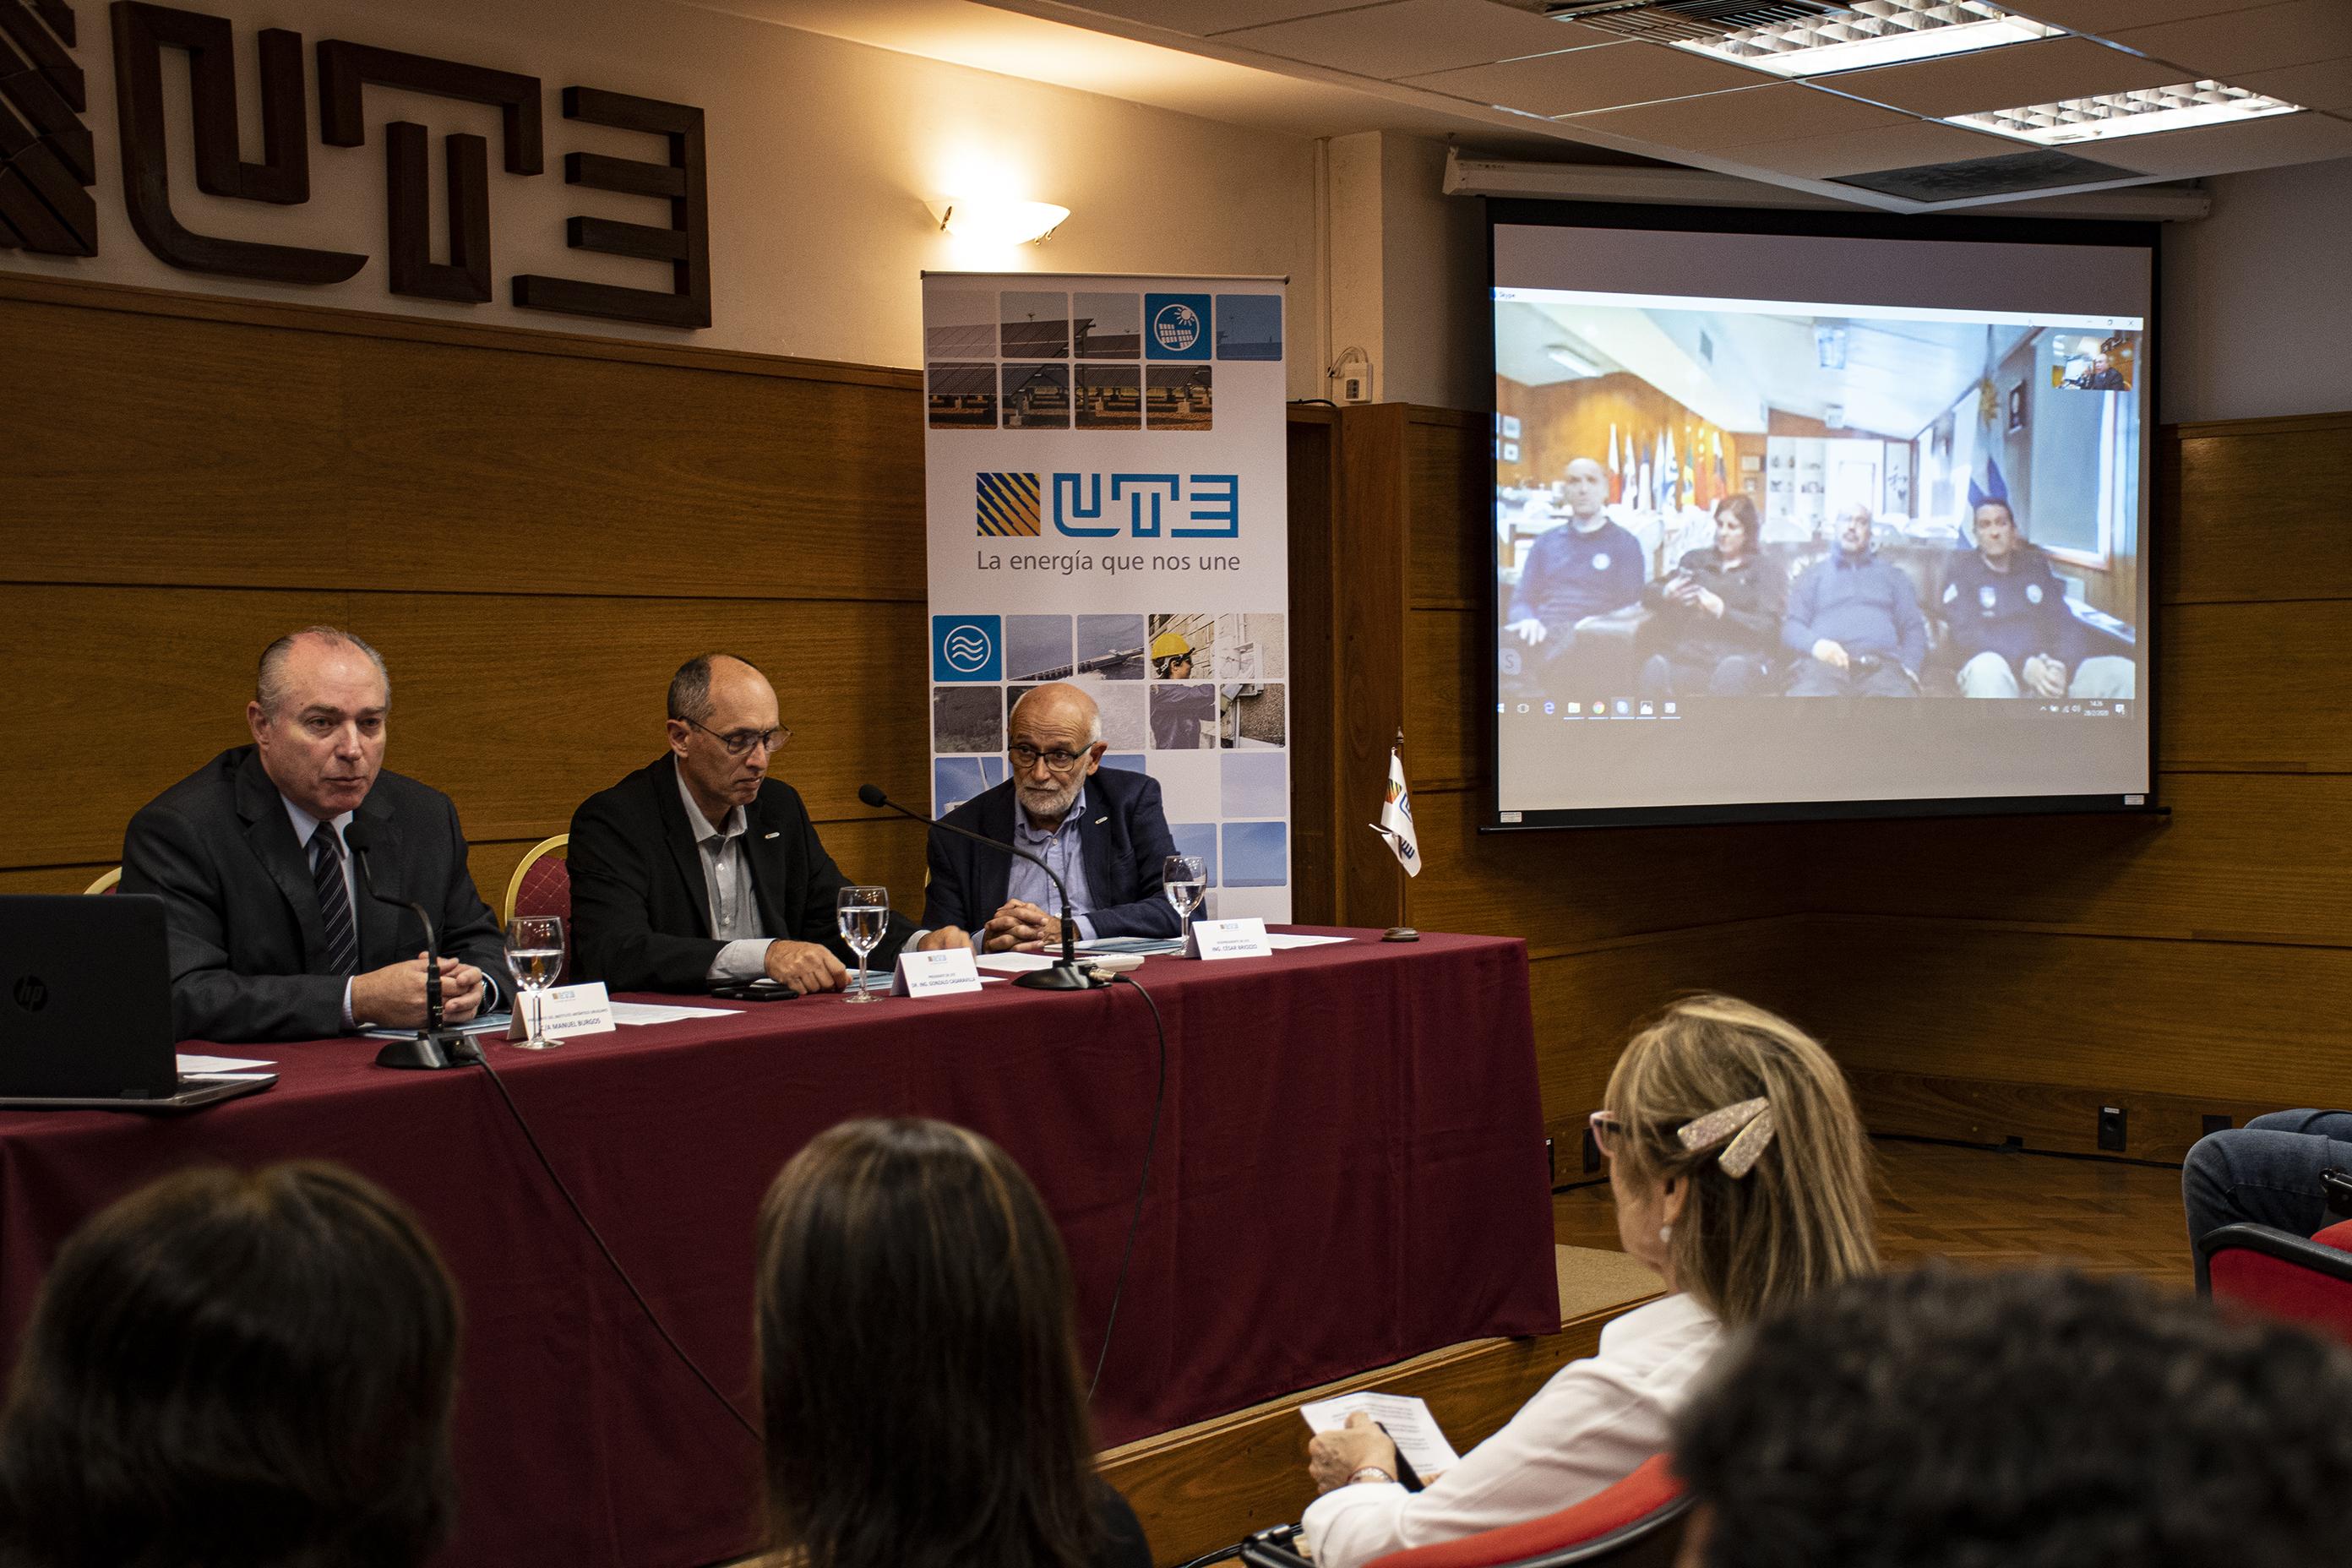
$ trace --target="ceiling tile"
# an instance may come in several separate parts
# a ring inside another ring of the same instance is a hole
[[[1398,3],[1219,34],[1217,41],[1368,77],[1391,79],[1616,42],[1612,35],[1479,0],[1402,0]]]
[[[1549,117],[1736,89],[1755,84],[1758,74],[1739,67],[1673,47],[1639,41],[1627,41],[1526,58],[1402,79],[1403,84],[1531,114]]]
[[[2080,32],[2111,36],[2115,30],[2242,11],[2271,4],[2276,0],[2003,0],[2005,8],[2037,20]]]
[[[1197,36],[1361,6],[1365,0],[1076,0],[1083,10]]]
[[[1766,178],[1774,174],[1810,179],[1992,157],[2017,151],[2019,144],[2006,139],[1932,121],[1908,120],[1897,126],[1739,147],[1720,152],[1717,156],[1751,166]]]
[[[2231,84],[2314,110],[2340,111],[2352,109],[2352,59],[2341,59],[2273,69],[2234,74],[2226,79]]]
[[[2352,122],[2316,113],[2305,113],[2228,125],[2072,145],[2068,150],[2149,174],[2179,178],[2352,156]]]
[[[2062,37],[2016,44],[1979,53],[1846,73],[1816,79],[1838,91],[1934,118],[2171,85],[2183,79],[2179,68],[2079,37]]]
[[[2345,0],[2288,0],[2252,10],[2158,26],[2132,27],[2106,35],[2126,47],[2190,69],[2194,79],[2228,79],[2240,73],[2352,57],[2352,4]]]
[[[1918,122],[1910,116],[1796,83],[1778,83],[1567,117],[1560,123],[1570,131],[1595,131],[1688,151],[1706,151],[1807,136],[1888,129]]]

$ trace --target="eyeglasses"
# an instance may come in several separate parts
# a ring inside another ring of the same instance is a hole
[[[689,718],[687,722],[718,741],[730,756],[742,757],[757,747],[772,754],[789,742],[793,732],[788,727],[777,726],[761,731],[745,730],[732,731],[722,734]]]
[[[1015,743],[1008,749],[1009,759],[1016,769],[1024,772],[1032,768],[1042,760],[1051,771],[1056,773],[1067,773],[1075,770],[1092,754],[1092,748],[1076,752],[1059,749],[1043,752],[1024,743]]]
[[[1588,1124],[1597,1150],[1603,1158],[1613,1158],[1616,1142],[1624,1132],[1624,1124],[1611,1112],[1604,1110],[1591,1112],[1588,1117]]]

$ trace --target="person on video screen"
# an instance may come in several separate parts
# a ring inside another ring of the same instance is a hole
[[[1656,616],[1648,628],[1656,649],[1643,665],[1641,689],[1645,697],[1707,692],[1724,696],[1746,695],[1759,688],[1777,647],[1790,585],[1780,564],[1760,552],[1760,520],[1752,499],[1743,494],[1726,497],[1714,509],[1716,546],[1685,552],[1675,574],[1643,590],[1643,602]]]
[[[1557,667],[1574,648],[1577,621],[1631,605],[1639,600],[1645,574],[1641,542],[1629,531],[1603,516],[1609,485],[1604,468],[1591,458],[1577,458],[1567,466],[1563,490],[1570,519],[1535,539],[1511,600],[1505,634],[1523,642],[1541,666]]]
[[[2108,353],[2103,348],[2094,353],[2092,367],[2084,374],[2068,379],[2067,384],[2080,389],[2107,391],[2128,390],[2128,382],[2113,363]]]
[[[1927,653],[1927,628],[1910,577],[1901,567],[1879,558],[1874,549],[1871,509],[1857,502],[1840,513],[1833,553],[1801,574],[1793,585],[1781,631],[1782,646],[1801,657],[1788,695],[1794,697],[1841,696],[1914,697],[1919,694],[1918,673]]]
[[[2067,607],[2064,592],[2043,552],[2025,540],[2010,501],[1999,497],[1981,498],[1973,513],[1976,550],[1954,552],[1939,603],[1959,665],[1957,679],[1961,695],[1973,698],[2129,697],[2134,684],[2132,661],[2111,656],[2087,658],[2088,631]]]

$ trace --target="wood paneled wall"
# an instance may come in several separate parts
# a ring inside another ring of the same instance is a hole
[[[1337,600],[1342,618],[1336,774],[1343,824],[1366,821],[1400,721],[1427,867],[1408,895],[1414,924],[1526,936],[1530,945],[1547,1119],[1557,1139],[1574,1135],[1632,1022],[1681,990],[1720,987],[1784,1009],[1820,1033],[1853,1073],[1877,1128],[2089,1153],[2099,1103],[2132,1110],[2129,1156],[2177,1160],[2209,1116],[2343,1098],[2352,1079],[2352,839],[2341,827],[2352,805],[2352,538],[2336,504],[2352,487],[2352,415],[2181,427],[2162,437],[2159,796],[2170,818],[2005,818],[1480,835],[1486,764],[1477,710],[1494,643],[1486,596],[1488,434],[1484,416],[1387,405],[1342,413]],[[1393,920],[1398,872],[1375,837],[1342,830],[1335,902],[1352,924]],[[1560,1143],[1559,1176],[1573,1177],[1575,1142]]]
[[[0,276],[0,361],[16,372],[5,432],[10,482],[0,488],[0,731],[11,740],[0,760],[0,891],[77,891],[119,858],[123,824],[141,804],[245,733],[242,713],[259,649],[282,631],[321,620],[351,628],[380,647],[394,678],[388,765],[442,787],[457,801],[483,896],[494,903],[524,847],[564,828],[578,801],[658,754],[667,674],[687,656],[716,647],[741,653],[770,671],[795,739],[776,769],[801,790],[843,867],[919,901],[922,830],[856,804],[862,781],[920,798],[927,789],[922,573],[921,415],[914,374]]]

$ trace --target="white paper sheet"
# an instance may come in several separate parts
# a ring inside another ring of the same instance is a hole
[[[177,1070],[182,1074],[220,1074],[241,1073],[274,1066],[274,1062],[260,1059],[242,1058],[184,1053],[177,1056]]]
[[[650,1025],[675,1022],[694,1018],[730,1016],[741,1010],[734,1008],[671,1005],[636,1004],[614,1002],[612,1005],[613,1021],[617,1025]]]
[[[1301,933],[1269,932],[1266,940],[1269,946],[1276,951],[1304,948],[1346,942],[1357,940],[1349,937]]]
[[[1009,952],[984,955],[975,958],[975,965],[982,970],[1011,974],[1051,968],[1057,960],[1045,954]]]
[[[1417,1397],[1360,1392],[1301,1405],[1299,1414],[1317,1433],[1340,1429],[1352,1413],[1362,1409],[1385,1429],[1401,1452],[1425,1483],[1459,1462],[1460,1458],[1430,1412],[1426,1402]]]

